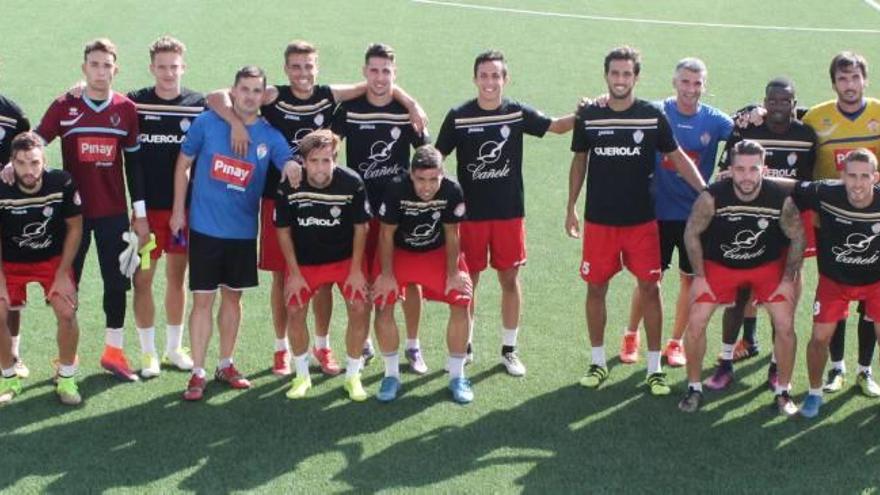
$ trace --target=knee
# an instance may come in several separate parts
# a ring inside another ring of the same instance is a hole
[[[511,269],[499,273],[499,282],[502,290],[506,292],[514,292],[518,291],[520,287],[520,283],[518,275],[518,269]]]
[[[641,279],[638,283],[638,289],[642,297],[649,298],[655,297],[659,295],[659,282],[653,281],[641,281]]]
[[[587,295],[588,299],[595,300],[604,300],[607,292],[608,284],[588,284]]]

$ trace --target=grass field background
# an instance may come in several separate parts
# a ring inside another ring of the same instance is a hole
[[[190,405],[179,400],[188,375],[171,371],[147,383],[121,384],[101,372],[97,360],[104,340],[99,278],[92,254],[81,291],[80,387],[86,403],[78,409],[62,408],[54,399],[48,362],[54,354],[54,323],[49,310],[36,303],[24,313],[22,354],[33,370],[23,396],[0,411],[0,488],[10,492],[186,491],[339,492],[406,491],[477,492],[753,492],[875,492],[878,484],[878,404],[849,390],[830,396],[819,421],[778,419],[764,384],[769,338],[765,315],[760,318],[763,355],[737,368],[738,382],[725,394],[709,393],[702,413],[684,416],[675,407],[685,387],[683,370],[668,369],[675,390],[669,398],[652,398],[643,386],[644,364],[623,367],[613,359],[610,382],[598,392],[576,386],[589,361],[583,312],[584,286],[578,275],[580,243],[563,235],[570,136],[526,139],[525,164],[529,264],[522,272],[525,299],[519,348],[529,374],[521,380],[508,377],[497,362],[500,337],[497,283],[489,272],[482,277],[475,342],[477,362],[467,369],[475,384],[476,402],[464,408],[449,401],[444,372],[446,307],[427,305],[421,338],[432,372],[425,377],[404,374],[404,395],[392,405],[349,403],[342,390],[342,378],[312,377],[316,385],[307,401],[292,403],[283,396],[287,384],[268,373],[272,349],[267,277],[244,297],[245,313],[236,363],[256,385],[242,394],[209,383],[206,402]],[[78,79],[82,45],[93,37],[108,36],[119,45],[121,70],[115,85],[121,91],[150,85],[147,45],[161,34],[172,34],[188,44],[186,86],[203,91],[231,84],[235,69],[250,62],[267,68],[271,82],[283,83],[282,52],[289,39],[304,38],[320,46],[322,83],[359,81],[363,51],[369,42],[384,41],[398,50],[399,83],[423,103],[435,134],[448,108],[475,95],[471,71],[474,54],[493,46],[506,52],[512,76],[506,94],[557,116],[571,111],[579,96],[603,93],[602,56],[613,46],[626,42],[642,49],[644,61],[638,96],[656,100],[670,95],[673,64],[683,56],[699,56],[709,65],[709,89],[704,101],[728,111],[760,99],[766,80],[779,74],[793,77],[802,106],[833,98],[826,68],[834,52],[853,48],[880,65],[879,33],[822,32],[652,24],[481,10],[406,1],[325,1],[317,2],[132,2],[3,2],[4,36],[0,51],[0,91],[20,103],[35,124],[54,96]],[[861,1],[661,1],[467,0],[470,4],[538,12],[710,23],[874,30],[880,14]],[[616,277],[609,296],[608,353],[614,356],[627,315],[633,279],[627,274]],[[806,391],[804,346],[810,330],[808,303],[801,303],[796,321],[799,343],[794,391],[798,398]],[[719,346],[719,317],[710,326],[707,370]],[[129,313],[126,348],[137,364],[140,350]],[[365,370],[365,382],[374,394],[382,373],[380,362]],[[342,352],[343,311],[335,311],[333,346]],[[816,270],[812,261],[806,267],[806,299],[811,299]],[[855,333],[850,331],[847,356],[852,381],[855,364]],[[668,310],[678,289],[675,276],[663,288]],[[164,341],[164,318],[160,309],[157,324],[160,346]],[[59,165],[58,145],[53,143],[50,157]],[[40,301],[40,293],[32,286],[31,301]],[[216,337],[209,360],[216,358]]]

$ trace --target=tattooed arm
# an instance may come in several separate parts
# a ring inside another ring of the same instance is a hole
[[[804,229],[798,210],[790,196],[784,202],[780,219],[780,226],[784,233],[791,241],[787,256],[783,278],[791,282],[795,281],[802,265],[804,251],[806,246],[806,241]]]
[[[703,257],[703,251],[700,236],[707,229],[710,224],[715,212],[714,198],[707,192],[703,192],[698,197],[694,204],[690,215],[687,222],[684,234],[684,241],[686,249],[695,277],[704,278],[705,276]]]

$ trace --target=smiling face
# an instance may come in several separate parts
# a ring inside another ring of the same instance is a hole
[[[703,93],[705,82],[705,78],[703,73],[681,68],[676,74],[673,80],[673,86],[676,92],[676,101],[679,106],[685,108],[693,108],[697,106]]]
[[[394,61],[383,57],[373,56],[368,59],[363,69],[363,74],[367,83],[367,91],[369,95],[375,98],[382,98],[390,95],[393,89],[396,76],[396,67]]]
[[[635,63],[631,60],[611,60],[609,64],[609,68],[605,76],[609,94],[614,99],[626,99],[630,97],[638,80],[638,76],[635,72]]]
[[[483,62],[478,65],[476,71],[474,78],[474,83],[478,90],[478,99],[484,103],[499,103],[503,95],[503,91],[504,87],[508,81],[507,73],[507,69],[504,62],[497,60]]]
[[[848,200],[853,206],[860,207],[868,206],[873,200],[874,187],[880,177],[875,166],[866,161],[856,160],[846,161],[844,168],[841,172],[841,178],[847,193]]]
[[[317,53],[293,53],[288,56],[284,69],[294,93],[298,95],[311,95],[318,76],[318,60]]]

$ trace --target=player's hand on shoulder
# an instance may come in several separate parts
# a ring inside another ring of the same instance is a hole
[[[754,126],[759,126],[763,124],[767,111],[763,106],[757,105],[746,107],[736,112],[733,117],[736,127],[742,129]]]
[[[281,181],[286,181],[293,189],[298,188],[302,180],[302,172],[303,168],[301,164],[294,160],[290,160],[285,163],[282,173]]]
[[[261,106],[265,106],[273,104],[277,99],[279,95],[279,90],[273,85],[269,85],[266,89],[263,94]]]
[[[409,111],[410,122],[413,128],[418,135],[423,135],[427,129],[428,123],[428,116],[424,109],[417,103],[415,103]]]
[[[233,122],[230,126],[230,142],[233,152],[240,157],[245,157],[247,154],[250,141],[250,137],[246,127],[242,122]]]
[[[86,86],[85,81],[81,80],[73,84],[66,92],[66,94],[78,99],[81,98],[84,93]]]
[[[0,171],[0,179],[4,183],[8,185],[13,185],[15,180],[14,175],[14,171],[13,167],[11,163],[7,163]]]

